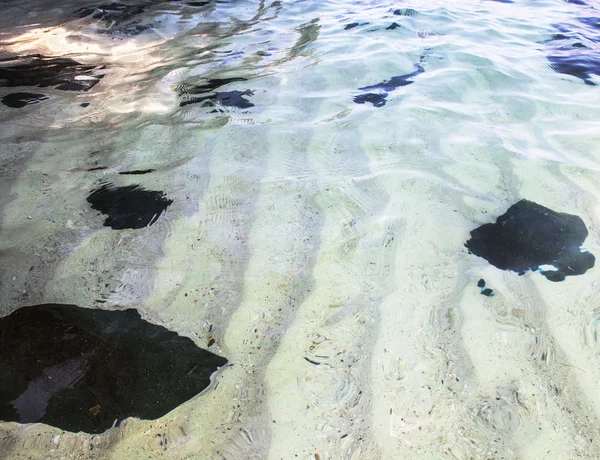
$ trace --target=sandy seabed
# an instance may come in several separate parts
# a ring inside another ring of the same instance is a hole
[[[599,206],[598,89],[550,70],[538,43],[562,11],[554,2],[540,2],[536,7],[481,2],[411,5],[422,14],[403,24],[402,41],[380,32],[344,30],[340,17],[359,7],[343,2],[279,2],[257,11],[253,2],[240,2],[234,12],[251,25],[222,26],[222,35],[172,32],[174,21],[163,20],[164,30],[123,41],[98,36],[88,44],[84,30],[79,40],[66,25],[31,28],[3,36],[6,53],[81,54],[80,61],[106,64],[106,77],[90,92],[65,96],[50,88],[51,99],[17,111],[1,108],[3,179],[1,184],[0,287],[3,315],[23,306],[51,302],[109,309],[137,308],[145,319],[183,335],[229,360],[204,392],[156,421],[129,419],[103,435],[73,434],[41,424],[0,423],[0,458],[389,459],[412,458],[482,459],[597,458],[600,454],[599,284],[596,269],[554,284],[537,273],[504,272],[469,253],[464,246],[471,230],[495,219],[523,197],[555,210],[580,216],[588,227],[587,250],[599,255]],[[103,217],[89,207],[85,197],[103,181],[164,191],[174,202],[155,224],[140,230],[116,230],[102,226]],[[192,105],[179,108],[175,86],[184,80],[248,69],[252,77],[234,87],[254,89],[253,108],[214,114]],[[411,85],[391,93],[384,108],[352,103],[356,89],[411,70],[423,55],[425,71]],[[268,35],[276,56],[228,61],[217,57],[197,67],[189,50],[253,49]],[[383,8],[362,15],[375,24],[397,21]],[[118,176],[117,171],[151,168],[157,171],[141,176]],[[476,282],[482,277],[495,294],[482,296]],[[540,24],[527,30],[534,17]]]

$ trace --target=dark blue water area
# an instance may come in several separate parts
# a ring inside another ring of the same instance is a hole
[[[557,32],[550,39],[543,42],[546,46],[547,58],[552,69],[559,73],[573,76],[580,79],[587,85],[596,87],[595,77],[600,76],[600,50],[598,46],[600,42],[600,16],[578,17],[576,22],[556,24],[554,26]]]

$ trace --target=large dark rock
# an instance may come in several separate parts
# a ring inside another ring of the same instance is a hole
[[[211,374],[227,363],[226,359],[199,348],[190,339],[143,320],[137,310],[109,311],[82,308],[72,305],[48,304],[21,308],[0,320],[0,420],[24,423],[42,422],[64,430],[76,432],[101,433],[126,418],[157,419],[197,395],[209,385]]]
[[[595,258],[590,252],[581,252],[581,247],[588,234],[585,224],[580,217],[564,213],[559,213],[528,200],[521,200],[512,206],[493,223],[484,224],[471,232],[471,237],[465,245],[471,253],[483,258],[496,267],[505,270],[511,270],[521,274],[529,270],[541,270],[542,275],[552,281],[563,281],[566,276],[581,275],[594,266]]]
[[[20,108],[24,107],[28,105],[36,104],[42,101],[49,99],[49,96],[42,94],[37,93],[21,92],[6,94],[2,99],[2,104],[12,108]]]
[[[99,82],[103,75],[98,75],[96,66],[82,64],[70,58],[53,58],[37,54],[33,55],[16,56],[0,60],[0,86],[12,87],[27,86],[48,87],[53,86],[60,90],[71,91],[87,91]]]
[[[423,66],[419,64],[414,64],[415,71],[411,73],[393,77],[389,80],[385,80],[374,85],[358,88],[362,91],[378,91],[376,92],[370,92],[353,97],[353,101],[358,104],[363,104],[367,102],[372,103],[374,107],[381,107],[386,104],[388,93],[400,87],[407,86],[415,82],[411,79],[424,72]]]
[[[153,224],[173,201],[166,198],[163,192],[146,190],[138,185],[115,187],[110,184],[104,184],[89,195],[87,199],[92,208],[99,211],[107,216],[103,225],[116,229],[139,229]]]

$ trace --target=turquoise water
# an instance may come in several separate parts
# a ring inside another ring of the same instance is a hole
[[[500,2],[211,1],[207,2],[124,2],[128,8],[88,2],[3,1],[0,31],[1,70],[14,65],[38,65],[29,82],[0,79],[0,100],[14,93],[0,105],[0,225],[0,312],[4,315],[22,307],[54,302],[110,310],[136,308],[145,320],[165,327],[228,359],[205,391],[157,420],[129,419],[101,435],[66,432],[45,424],[0,423],[0,456],[7,458],[196,458],[200,459],[595,458],[600,454],[599,328],[600,298],[596,269],[553,283],[539,273],[501,270],[464,248],[472,230],[499,217],[522,198],[581,218],[589,232],[583,247],[599,255],[600,99],[598,5],[557,0]],[[143,196],[119,218],[92,198],[93,191],[131,187],[157,193]],[[41,81],[44,59],[70,58],[57,78]],[[481,295],[480,278],[494,295]]]

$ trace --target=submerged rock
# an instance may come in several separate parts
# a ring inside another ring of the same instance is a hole
[[[356,96],[352,99],[355,103],[362,104],[366,102],[372,103],[374,107],[381,107],[386,104],[388,93],[400,87],[406,86],[415,82],[410,79],[424,72],[424,68],[419,64],[414,64],[415,71],[411,73],[399,76],[392,77],[390,80],[385,80],[377,84],[360,88],[358,90],[365,91],[380,90],[380,92],[372,93],[372,92]]]
[[[417,11],[411,8],[403,8],[401,9],[397,9],[393,11],[394,16],[395,15],[402,16],[408,16],[413,17],[417,15],[418,13]]]
[[[223,106],[228,107],[247,108],[254,107],[253,103],[243,97],[244,96],[253,96],[254,92],[249,90],[243,91],[234,90],[229,92],[218,92],[212,95],[191,98],[181,102],[179,106],[184,106],[196,103],[204,103],[209,106],[214,107]]]
[[[2,98],[2,103],[7,106],[13,108],[21,108],[27,105],[37,104],[42,101],[49,99],[49,96],[43,94],[23,92],[18,92],[16,93],[12,93],[7,95]]]
[[[145,321],[136,310],[110,311],[82,308],[72,305],[47,304],[21,308],[0,320],[0,420],[24,423],[42,422],[71,432],[101,433],[126,418],[157,419],[197,395],[209,385],[211,374],[226,364],[227,360],[197,347],[192,340]]]
[[[580,217],[564,213],[559,213],[528,200],[521,200],[512,206],[493,223],[484,224],[471,232],[471,237],[465,245],[471,253],[483,258],[499,269],[514,271],[521,275],[530,270],[539,270],[550,281],[563,281],[566,276],[581,275],[594,266],[595,258],[590,252],[582,252],[581,247],[588,234],[585,224]]]
[[[237,90],[229,91],[216,92],[216,90],[230,83],[242,81],[246,81],[246,79],[241,77],[233,77],[231,78],[222,78],[208,79],[206,83],[202,85],[198,85],[182,84],[177,88],[179,95],[183,100],[180,102],[180,106],[185,106],[191,104],[202,103],[211,107],[216,107],[221,106],[228,107],[247,108],[254,107],[254,104],[243,96],[253,96],[254,92],[250,90],[241,91]]]
[[[110,184],[105,184],[94,191],[86,198],[92,208],[99,211],[107,216],[103,225],[116,229],[139,229],[153,224],[173,201],[166,198],[163,192],[146,190],[138,185],[115,187]]]
[[[87,91],[99,82],[103,75],[94,74],[96,66],[82,64],[70,58],[52,58],[38,54],[32,55],[17,56],[0,60],[0,86],[12,87],[27,86],[47,87],[54,86],[59,90],[74,91]]]

